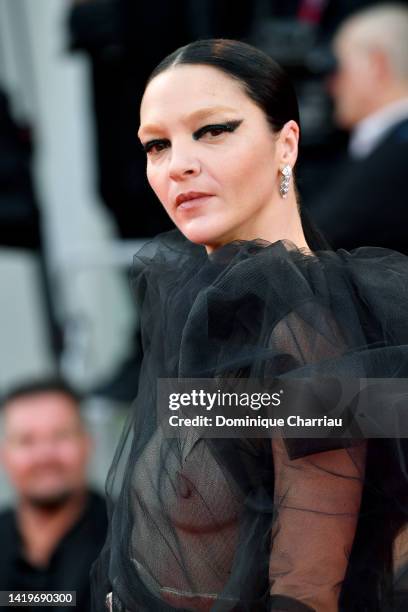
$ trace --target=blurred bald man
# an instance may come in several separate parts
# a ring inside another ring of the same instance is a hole
[[[74,609],[78,612],[90,612],[90,595],[89,574],[91,565],[104,543],[107,525],[105,503],[102,497],[88,489],[86,471],[91,448],[91,441],[81,417],[78,397],[64,382],[55,380],[46,380],[14,388],[3,402],[3,430],[0,445],[0,459],[17,496],[16,507],[0,512],[0,591],[53,591],[65,590],[76,591],[76,608],[62,606],[54,607],[60,611]],[[33,610],[51,610],[55,608],[37,606]]]
[[[334,182],[311,208],[312,215],[334,248],[352,248],[365,245],[387,247],[408,253],[408,242],[406,229],[408,222],[407,176],[408,172],[408,8],[401,4],[384,4],[369,8],[354,14],[344,22],[335,36],[333,46],[338,68],[329,81],[330,90],[333,97],[335,117],[339,125],[351,132],[349,144],[348,158],[343,166],[339,165]]]

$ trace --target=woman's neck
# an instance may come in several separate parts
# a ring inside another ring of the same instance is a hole
[[[301,249],[311,252],[304,233],[296,199],[294,194],[290,194],[288,198],[284,200],[281,197],[278,202],[274,202],[251,224],[249,224],[228,236],[220,244],[205,246],[208,253],[214,252],[218,248],[229,242],[236,240],[252,240],[261,239],[271,243],[281,240],[286,240],[291,242]]]

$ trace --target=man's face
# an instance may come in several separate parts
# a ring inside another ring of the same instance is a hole
[[[373,89],[376,85],[372,53],[367,47],[360,43],[356,32],[346,30],[340,34],[335,41],[334,50],[337,61],[337,69],[329,80],[329,89],[334,101],[335,117],[338,125],[346,129],[351,129],[371,112]]]
[[[50,506],[58,504],[85,486],[87,461],[90,449],[90,440],[83,428],[78,410],[72,399],[58,391],[37,393],[14,399],[4,409],[4,437],[1,449],[2,462],[10,480],[20,498],[39,506]]]

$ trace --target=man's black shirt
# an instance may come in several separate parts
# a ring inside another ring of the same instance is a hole
[[[0,591],[76,591],[76,607],[59,605],[58,607],[12,607],[13,610],[40,612],[89,612],[91,608],[89,572],[92,564],[98,555],[106,536],[107,522],[105,501],[99,494],[90,491],[86,505],[80,517],[58,544],[47,566],[43,568],[34,567],[23,557],[21,539],[16,522],[16,517],[14,509],[8,509],[0,513]]]

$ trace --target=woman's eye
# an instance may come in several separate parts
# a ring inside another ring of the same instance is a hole
[[[217,136],[225,132],[226,131],[225,128],[221,127],[216,127],[212,128],[209,128],[205,133],[209,134],[212,136]]]
[[[239,126],[242,122],[242,120],[235,120],[237,121],[232,121],[221,124],[216,124],[208,125],[204,126],[198,130],[193,134],[194,139],[197,140],[206,135],[208,135],[211,137],[215,137],[219,136],[224,133],[229,132],[234,132]]]
[[[169,146],[169,142],[165,140],[153,140],[155,141],[150,141],[144,144],[143,148],[146,154],[156,154],[162,151]]]

